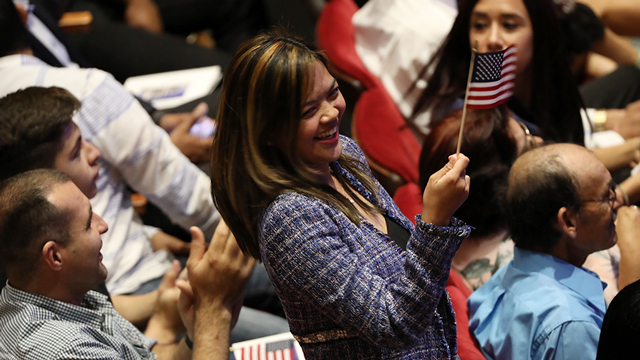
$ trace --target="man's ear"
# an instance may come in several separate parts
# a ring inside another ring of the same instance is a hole
[[[63,264],[62,249],[60,245],[54,241],[50,240],[45,243],[42,249],[42,256],[43,262],[46,266],[55,271],[60,271]]]
[[[570,210],[565,207],[563,207],[558,210],[557,217],[557,221],[556,226],[559,231],[573,240],[577,235],[578,212]]]

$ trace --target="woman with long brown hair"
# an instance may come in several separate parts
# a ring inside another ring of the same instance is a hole
[[[470,228],[451,216],[468,195],[469,179],[464,173],[469,160],[463,155],[450,157],[445,167],[431,177],[423,195],[423,209],[415,227],[401,213],[388,194],[374,178],[362,152],[353,141],[338,134],[338,127],[346,106],[335,79],[327,72],[327,59],[311,46],[288,35],[265,34],[246,42],[233,59],[225,77],[211,164],[212,191],[218,208],[244,251],[263,261],[282,302],[293,334],[300,343],[307,359],[347,358],[370,359],[457,359],[454,316],[444,288],[453,256]]]

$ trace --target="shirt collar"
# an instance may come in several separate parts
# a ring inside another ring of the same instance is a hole
[[[551,278],[581,295],[604,312],[606,311],[606,307],[603,293],[606,283],[602,282],[597,274],[587,269],[577,267],[565,261],[548,254],[526,250],[515,247],[512,266],[524,272],[541,274]]]
[[[102,313],[106,309],[110,307],[110,303],[105,295],[99,293],[94,291],[89,291],[84,297],[80,306],[52,299],[48,297],[41,295],[20,290],[11,286],[8,282],[2,292],[2,297],[11,303],[15,302],[19,302],[32,304],[44,309],[50,311],[58,316],[63,320],[72,322],[76,322],[78,318],[82,318],[85,323],[100,330],[103,318]]]
[[[342,167],[338,161],[331,163],[339,173],[355,188],[357,192],[364,196],[368,201],[377,206],[386,210],[386,214],[403,227],[408,230],[412,230],[414,226],[412,222],[397,210],[396,212],[397,207],[393,204],[389,204],[384,196],[380,196],[379,192],[376,201],[376,196],[366,189],[355,177],[355,176]],[[340,136],[344,152],[346,146],[358,146],[354,144],[352,145],[353,140],[349,139],[342,135]]]
[[[34,56],[23,54],[16,54],[12,55],[5,56],[0,58],[0,68],[7,67],[14,67],[24,65],[48,65],[42,61]]]

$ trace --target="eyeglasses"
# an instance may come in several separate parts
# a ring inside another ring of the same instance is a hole
[[[526,148],[523,150],[529,150],[535,148],[537,148],[539,145],[538,141],[535,138],[531,133],[529,129],[524,122],[517,120],[518,123],[523,130],[525,134],[525,136]]]
[[[605,197],[597,199],[582,200],[579,202],[583,203],[592,202],[608,202],[609,206],[613,208],[615,204],[618,199],[618,192],[619,190],[622,194],[623,193],[622,189],[616,184],[612,181],[609,184],[609,195]]]

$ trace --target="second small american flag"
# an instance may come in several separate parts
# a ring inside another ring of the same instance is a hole
[[[513,91],[516,67],[516,48],[512,45],[501,51],[485,53],[478,53],[475,58],[475,62],[473,68],[473,72],[468,95],[467,108],[474,109],[484,109],[494,107],[507,101],[513,95]]]

